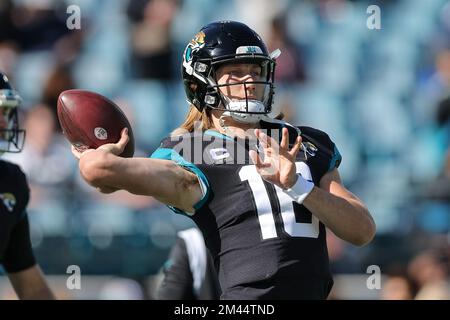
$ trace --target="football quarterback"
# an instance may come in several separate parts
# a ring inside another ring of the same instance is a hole
[[[356,245],[363,245],[371,241],[375,233],[375,224],[364,203],[344,187],[338,172],[341,156],[335,144],[325,132],[310,127],[293,125],[278,119],[279,111],[274,108],[274,76],[279,49],[270,54],[260,36],[245,24],[232,21],[220,21],[211,23],[202,28],[187,45],[182,58],[182,76],[186,95],[190,108],[185,120],[169,137],[165,138],[150,159],[140,158],[125,159],[118,157],[128,140],[125,129],[119,142],[80,153],[73,149],[74,155],[80,159],[80,171],[86,181],[100,190],[125,189],[134,193],[152,196],[169,206],[174,212],[190,217],[197,225],[213,258],[222,291],[221,299],[326,299],[333,283],[329,268],[326,240],[326,226],[339,237]]]

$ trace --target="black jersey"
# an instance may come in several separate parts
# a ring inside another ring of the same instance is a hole
[[[196,227],[178,232],[177,240],[170,253],[168,259],[163,267],[163,279],[158,288],[157,295],[158,299],[165,300],[217,300],[220,296],[220,287],[212,258],[205,246],[204,240],[200,231]]]
[[[331,289],[332,281],[329,266],[325,229],[324,225],[303,206],[296,203],[277,186],[263,180],[248,157],[248,150],[258,148],[256,144],[248,140],[233,139],[214,131],[208,130],[200,134],[192,133],[179,137],[170,137],[163,140],[161,146],[151,157],[170,159],[196,174],[204,191],[204,197],[194,206],[195,214],[186,213],[176,208],[170,208],[178,213],[186,214],[192,218],[202,232],[206,243],[214,259],[222,290],[222,299],[325,299]],[[324,132],[308,127],[300,127],[303,139],[303,146],[298,155],[296,164],[298,173],[318,186],[322,176],[340,164],[341,157],[335,145]],[[295,141],[297,134],[296,128],[287,125],[291,143]],[[262,123],[263,128],[276,129],[277,125],[270,123]]]
[[[25,175],[18,166],[8,162],[0,160],[0,262],[9,273],[22,271],[36,264],[33,254],[30,240],[29,227],[26,209],[29,199],[29,190]]]

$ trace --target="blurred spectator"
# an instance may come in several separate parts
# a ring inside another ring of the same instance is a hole
[[[388,277],[382,287],[381,300],[412,300],[414,296],[412,292],[411,284],[407,277],[398,275],[399,276],[388,276]]]
[[[57,12],[65,12],[64,2],[48,1],[39,1],[25,0],[19,2],[19,4],[10,9],[11,18],[13,26],[10,30],[15,36],[15,38],[21,50],[25,51],[42,50],[47,50],[52,49],[54,44],[63,36],[70,32],[66,25],[66,15],[61,15]]]
[[[428,184],[425,188],[423,194],[426,199],[448,203],[450,206],[450,145],[446,154],[443,168],[442,173]]]
[[[423,287],[415,297],[415,300],[450,300],[450,295],[449,286],[447,282],[443,281],[442,282],[430,284]]]
[[[406,271],[403,267],[392,267],[387,273],[386,279],[383,281],[381,294],[380,297],[381,300],[412,300],[416,294],[416,289],[412,280],[408,275]]]
[[[99,300],[144,300],[144,293],[139,283],[131,279],[120,278],[116,278],[108,281],[101,289],[99,295]]]
[[[342,240],[337,237],[329,230],[327,230],[327,244],[330,263],[330,267],[333,274],[342,273],[355,273],[360,272],[360,264],[355,255],[352,255],[349,245]]]
[[[419,110],[419,117],[424,118],[425,121],[433,122],[433,118],[442,99],[450,94],[450,49],[444,49],[437,53],[434,63],[434,71],[425,81],[423,91],[421,95],[424,100],[422,103],[422,110]]]
[[[445,49],[438,53],[435,64],[436,68],[436,89],[439,90],[440,88],[440,94],[441,96],[450,91],[450,49]]]
[[[174,76],[173,63],[173,56],[174,54],[171,41],[171,32],[172,24],[180,4],[178,0],[130,0],[128,4],[128,16],[132,26],[131,31],[131,56],[132,72],[134,77],[139,78],[162,80],[170,80]]]
[[[280,15],[272,20],[268,41],[269,52],[278,49],[282,50],[279,58],[277,58],[277,65],[275,75],[275,82],[283,84],[283,83],[302,82],[306,80],[306,75],[301,53],[290,38],[287,32],[285,23],[287,18],[283,15]]]
[[[18,37],[19,32],[16,26],[13,21],[12,12],[13,8],[13,4],[12,0],[4,0],[0,2],[0,43],[5,42],[15,42]]]
[[[16,41],[18,37],[18,31],[12,20],[12,11],[13,5],[12,0],[5,0],[0,2],[0,69],[7,74],[11,74],[15,63],[16,57],[16,52],[18,48],[18,45]]]
[[[441,50],[444,48],[450,48],[450,2],[447,2],[442,8],[438,14],[438,19],[440,27],[436,32],[434,36],[435,36],[430,43],[430,49],[433,51]]]
[[[266,41],[268,41],[271,27],[271,21],[277,16],[281,15],[288,10],[289,5],[288,1],[258,0],[234,0],[233,3],[234,7],[232,20],[238,20],[245,23],[251,27]]]
[[[324,22],[339,22],[345,14],[345,13],[349,6],[349,2],[344,0],[321,0],[314,3],[317,7],[319,16],[323,19]]]
[[[449,95],[445,98],[441,100],[438,106],[437,115],[437,124],[443,129],[444,133],[443,133],[445,141],[443,142],[447,145],[446,146],[450,147],[450,87],[449,90]]]
[[[57,103],[59,95],[62,91],[75,88],[75,83],[72,75],[68,66],[62,65],[56,65],[49,73],[46,83],[44,84],[42,96],[41,101],[46,105],[50,107],[50,110],[52,110],[54,119],[57,119]],[[56,129],[60,132],[59,125],[59,121],[56,125]]]
[[[437,122],[439,126],[441,126],[450,125],[450,94],[449,96],[442,100],[439,104],[437,114]]]
[[[408,266],[408,271],[409,275],[415,282],[418,288],[418,292],[414,299],[421,300],[446,300],[450,299],[450,289],[448,279],[448,258],[434,251],[425,251],[414,258]]]

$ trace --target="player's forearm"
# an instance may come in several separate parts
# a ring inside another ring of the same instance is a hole
[[[55,300],[55,298],[52,292],[48,287],[47,285],[43,285],[42,287],[36,288],[29,288],[22,290],[16,290],[18,298],[21,300]]]
[[[101,150],[95,150],[81,157],[79,165],[81,175],[91,186],[102,189],[123,189],[136,194],[155,196],[164,196],[166,190],[170,189],[171,180],[168,164],[159,162],[146,158],[122,158]]]
[[[303,205],[341,239],[345,240],[355,245],[361,246],[370,242],[373,238],[375,234],[375,224],[367,208],[361,203],[355,199],[345,198],[337,196],[319,188],[315,187],[305,199]]]
[[[182,198],[189,198],[192,192],[192,188],[195,188],[198,183],[194,175],[181,168],[171,161],[165,160],[145,158],[124,158],[99,150],[95,150],[81,157],[79,165],[82,176],[90,185],[101,190],[108,190],[123,189],[135,194],[152,196],[164,203],[177,206],[183,206],[184,202],[191,202]]]
[[[9,273],[8,275],[12,285],[19,299],[24,300],[51,300],[55,299],[55,298],[46,281],[39,267],[36,265],[28,269],[15,273]]]

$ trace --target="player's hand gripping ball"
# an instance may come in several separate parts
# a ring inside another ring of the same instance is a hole
[[[133,157],[135,146],[132,129],[128,120],[120,108],[114,103],[105,97],[99,94],[90,91],[74,89],[65,91],[61,93],[58,99],[57,110],[58,116],[64,135],[77,150],[81,152],[87,149],[95,149],[107,143],[116,143],[120,140],[122,128],[128,128],[129,141],[126,146],[123,152],[120,156],[125,157]]]

